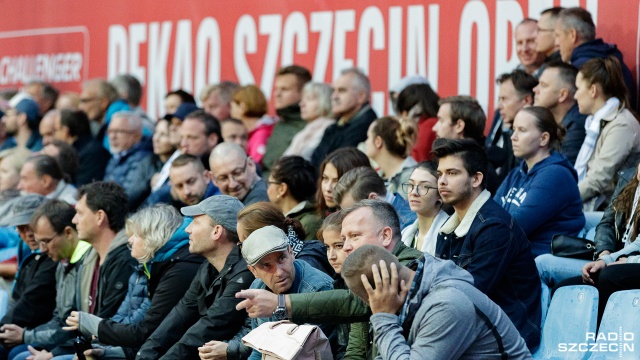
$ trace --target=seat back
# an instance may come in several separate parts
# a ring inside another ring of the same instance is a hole
[[[0,290],[0,319],[4,317],[6,313],[8,306],[9,299],[9,295],[6,291],[2,290]]]
[[[640,290],[627,290],[613,293],[608,300],[598,332],[596,339],[596,350],[589,359],[640,359],[640,312]]]
[[[550,305],[542,332],[542,337],[540,347],[533,355],[534,359],[567,359],[578,360],[587,359],[590,355],[588,349],[576,347],[572,349],[572,344],[585,343],[586,333],[595,333],[597,325],[598,302],[599,298],[597,289],[591,286],[580,285],[561,287],[555,292]]]

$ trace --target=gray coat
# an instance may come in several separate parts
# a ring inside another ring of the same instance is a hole
[[[425,254],[423,270],[417,272],[413,285],[404,308],[404,324],[400,324],[398,315],[386,313],[373,314],[370,319],[374,332],[374,339],[379,351],[378,359],[500,359],[502,354],[498,351],[497,336],[501,338],[508,359],[531,359],[525,342],[505,313],[485,295],[473,286],[473,277],[466,271],[456,266],[453,262],[441,260]],[[490,330],[487,321],[495,325],[497,335]],[[403,327],[408,330],[408,337],[403,336]],[[483,319],[482,314],[487,318]]]

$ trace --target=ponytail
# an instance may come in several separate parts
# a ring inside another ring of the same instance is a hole
[[[387,150],[392,154],[400,157],[405,158],[409,155],[417,138],[417,125],[413,120],[402,118],[388,117],[384,117],[375,121],[373,128],[373,136],[380,136]]]

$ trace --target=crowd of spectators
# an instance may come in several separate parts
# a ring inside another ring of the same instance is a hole
[[[520,65],[497,76],[498,104],[486,137],[487,116],[476,99],[462,94],[440,98],[423,76],[410,75],[391,87],[392,115],[376,114],[370,105],[371,85],[368,76],[357,68],[345,68],[331,85],[312,81],[311,71],[299,65],[284,66],[275,73],[273,107],[258,86],[227,81],[206,86],[199,95],[178,88],[165,95],[163,117],[151,120],[144,113],[142,84],[132,75],[84,80],[79,93],[61,93],[49,83],[33,81],[16,91],[3,91],[0,108],[0,289],[9,295],[9,304],[0,325],[0,359],[72,359],[86,355],[101,359],[261,359],[261,352],[246,345],[241,338],[267,321],[287,321],[316,324],[328,338],[335,359],[396,359],[411,353],[410,358],[530,358],[540,344],[541,330],[554,288],[575,284],[590,284],[600,290],[599,319],[609,296],[615,291],[640,288],[638,272],[640,220],[640,123],[636,114],[636,87],[618,49],[598,38],[591,16],[584,8],[552,8],[543,11],[538,20],[524,19],[513,31]],[[596,238],[592,260],[568,258],[551,254],[554,236]]]

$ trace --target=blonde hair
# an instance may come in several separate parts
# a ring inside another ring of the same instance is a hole
[[[151,207],[144,208],[134,214],[126,220],[126,234],[129,236],[135,235],[144,241],[143,247],[145,254],[144,258],[136,259],[141,263],[145,263],[154,257],[155,253],[167,243],[182,223],[182,217],[174,207],[166,204],[158,204]]]
[[[375,120],[372,130],[374,136],[380,136],[386,148],[390,153],[404,158],[409,155],[417,138],[417,126],[414,121],[407,119],[388,116]]]
[[[27,161],[33,153],[28,149],[24,147],[16,147],[0,151],[0,162],[6,161],[15,171],[17,173],[19,173],[22,167]]]

